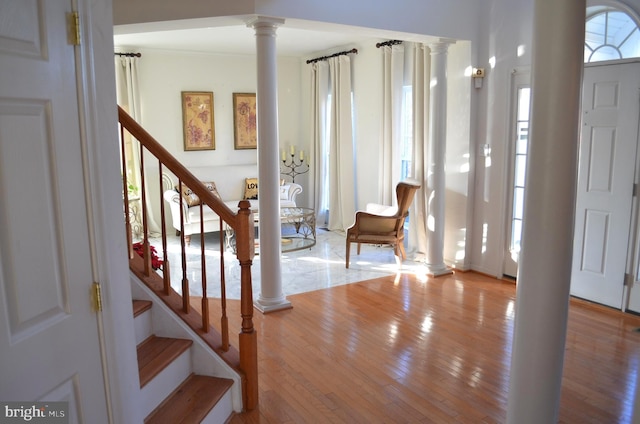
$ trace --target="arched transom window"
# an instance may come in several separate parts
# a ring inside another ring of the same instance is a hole
[[[594,6],[587,9],[585,40],[585,50],[584,59],[585,63],[640,57],[640,32],[638,26],[632,17],[623,11],[609,6]]]

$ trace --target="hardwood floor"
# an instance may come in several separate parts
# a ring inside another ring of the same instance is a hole
[[[235,415],[230,423],[505,423],[515,300],[515,284],[470,272],[420,281],[411,275],[383,278],[289,296],[294,308],[266,315],[256,313],[255,322],[259,343],[259,409]],[[631,423],[640,354],[640,317],[573,299],[570,307],[561,402],[560,423]],[[228,300],[231,334],[238,335],[239,302]],[[200,298],[193,298],[192,305],[198,310]],[[217,308],[218,301],[211,299],[211,308]]]

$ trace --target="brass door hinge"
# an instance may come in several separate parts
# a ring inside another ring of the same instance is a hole
[[[635,284],[636,280],[633,273],[625,273],[624,278],[624,285],[630,287],[631,287]]]
[[[71,45],[78,46],[81,44],[80,21],[79,15],[77,11],[73,11],[68,15],[69,23],[69,42]]]
[[[99,312],[102,311],[102,305],[101,288],[100,283],[96,282],[94,282],[92,288],[92,305],[95,312]]]

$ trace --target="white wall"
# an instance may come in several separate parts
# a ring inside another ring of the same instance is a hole
[[[242,15],[254,13],[254,0],[213,1],[189,0],[182,0],[178,3],[174,0],[133,1],[129,0],[113,0],[113,25],[147,22],[153,22],[208,17]]]
[[[245,164],[257,162],[257,150],[235,150],[233,126],[233,93],[256,93],[256,56],[236,55],[221,55],[166,51],[141,50],[140,69],[140,91],[142,115],[142,123],[149,132],[186,166]],[[211,91],[214,95],[215,150],[199,151],[185,151],[183,145],[181,91]],[[280,58],[278,62],[280,127],[279,128],[280,140],[286,144],[300,138],[301,132],[299,103],[300,95],[300,60],[295,58]]]
[[[492,275],[502,275],[502,262],[505,249],[505,235],[507,214],[509,206],[506,201],[509,160],[509,143],[510,95],[511,73],[516,68],[529,67],[531,62],[531,34],[533,10],[533,3],[526,0],[493,0],[487,18],[487,24],[481,37],[483,41],[480,45],[476,67],[485,67],[486,75],[482,88],[477,90],[475,148],[475,179],[472,234],[470,240],[472,247],[471,268]],[[484,143],[490,147],[490,157],[485,159],[482,155]],[[518,46],[522,46],[524,53],[518,57]]]
[[[491,0],[448,0],[444,2],[437,0],[399,0],[389,1],[351,0],[347,1],[339,0],[243,0],[204,2],[197,0],[183,0],[179,2],[172,0],[114,0],[114,25],[204,18],[239,17],[238,24],[242,24],[242,18],[253,15],[258,15],[324,22],[382,30],[404,32],[410,34],[423,34],[458,39],[474,39],[482,22],[477,17],[491,6]]]
[[[164,50],[139,49],[131,48],[142,53],[139,63],[139,79],[142,117],[141,122],[147,131],[186,167],[244,164],[257,164],[257,150],[235,150],[234,145],[233,114],[233,93],[256,93],[256,56],[207,54]],[[278,96],[280,123],[279,134],[281,146],[288,148],[289,144],[303,145],[305,138],[301,121],[303,113],[300,106],[301,72],[301,62],[299,58],[280,57],[278,61]],[[185,151],[183,140],[181,91],[212,91],[214,96],[214,114],[215,150],[197,151]],[[159,215],[159,189],[156,183],[158,165],[155,159],[145,158],[152,209],[157,222]],[[305,206],[307,193],[303,192],[298,199],[301,206]]]
[[[450,46],[448,51],[447,72],[447,104],[446,165],[445,169],[446,177],[444,250],[443,255],[446,264],[464,270],[468,269],[470,265],[470,259],[467,250],[467,239],[471,221],[472,193],[473,179],[471,162],[471,117],[472,97],[477,95],[470,76],[473,65],[471,58],[471,43],[467,41],[459,41]]]

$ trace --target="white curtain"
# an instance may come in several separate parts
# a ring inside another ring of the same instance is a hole
[[[410,219],[408,239],[408,255],[418,262],[426,258],[427,244],[427,225],[429,225],[427,190],[428,150],[430,84],[430,49],[424,44],[414,43],[412,47],[413,63],[413,75],[412,79],[413,95],[413,152],[411,177],[421,182],[421,187],[417,192],[410,209]]]
[[[117,104],[121,107],[133,118],[140,123],[140,112],[138,82],[138,58],[115,55],[116,92],[117,100]],[[139,149],[133,147],[132,139],[125,130],[125,144],[127,159],[127,178],[129,183],[139,187],[140,180],[139,173]]]
[[[323,61],[313,63],[310,68],[311,70],[311,135],[313,152],[314,168],[314,177],[312,180],[312,193],[316,215],[316,222],[319,227],[326,228],[328,224],[328,192],[329,188],[328,181],[328,146],[325,142],[327,135],[326,131],[327,113],[327,103],[329,91],[329,83],[328,63]]]
[[[116,93],[118,105],[124,109],[129,115],[139,123],[141,118],[139,89],[138,82],[138,57],[123,56],[115,55]],[[134,186],[140,191],[140,158],[139,145],[125,130],[125,147],[127,159],[127,179],[129,184]],[[152,209],[147,198],[148,222],[149,232],[153,235],[160,233],[160,227],[152,215]],[[145,173],[145,180],[147,184],[152,184],[155,182],[150,182]]]
[[[381,162],[379,175],[381,191],[379,203],[386,205],[396,205],[397,201],[395,193],[395,188],[401,177],[402,147],[402,104],[404,80],[404,46],[400,45],[382,46],[383,60],[383,106]]]
[[[353,224],[356,210],[356,203],[353,130],[352,110],[351,61],[349,55],[341,55],[327,59],[329,63],[331,102],[331,125],[329,129],[329,205],[330,209],[328,226],[328,230],[345,230]]]
[[[315,63],[311,65],[312,137],[314,148],[315,178],[314,195],[317,225],[331,230],[344,231],[353,223],[356,207],[354,152],[352,108],[351,65],[349,56],[343,55]]]

